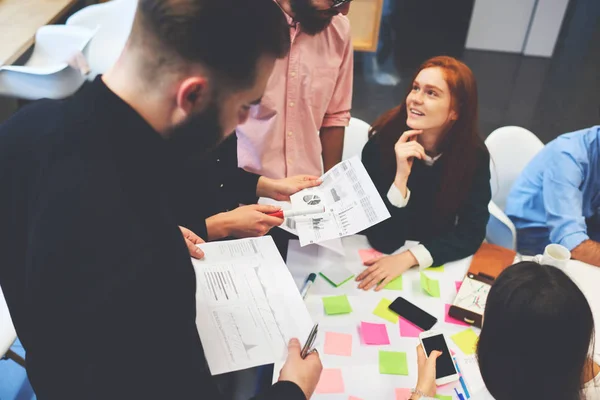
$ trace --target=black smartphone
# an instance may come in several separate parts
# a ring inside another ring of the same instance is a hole
[[[396,313],[420,328],[427,331],[431,329],[437,322],[437,318],[426,312],[420,308],[401,297],[399,297],[389,305],[389,309]]]

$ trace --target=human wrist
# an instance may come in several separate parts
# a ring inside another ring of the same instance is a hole
[[[229,219],[227,213],[220,213],[206,219],[207,234],[209,240],[216,240],[224,238],[230,236],[230,226]]]
[[[393,183],[396,187],[400,190],[404,197],[406,197],[407,185],[408,180],[408,176],[398,173],[396,173]]]
[[[420,265],[418,261],[414,255],[410,250],[406,250],[398,255],[400,261],[404,264],[410,265],[409,266],[409,268]]]
[[[271,186],[273,183],[273,179],[268,178],[264,176],[260,176],[257,183],[256,193],[257,197],[272,197],[270,191]]]

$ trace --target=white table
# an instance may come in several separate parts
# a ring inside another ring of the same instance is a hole
[[[438,318],[438,322],[434,328],[445,333],[448,338],[453,334],[463,331],[465,327],[444,322],[445,312],[444,305],[452,302],[456,294],[456,282],[463,279],[470,264],[472,257],[446,264],[444,272],[425,272],[429,277],[439,279],[441,298],[433,298],[424,293],[420,288],[419,272],[415,269],[406,272],[403,276],[403,291],[383,290],[379,292],[359,290],[355,282],[351,281],[336,289],[319,276],[306,299],[306,305],[314,321],[319,323],[319,335],[317,345],[325,368],[342,368],[346,394],[315,394],[314,399],[321,400],[347,400],[350,395],[366,400],[373,399],[382,400],[395,399],[395,388],[414,388],[417,377],[416,347],[419,339],[400,337],[398,325],[385,321],[372,313],[382,297],[393,301],[397,296],[402,296]],[[364,268],[357,250],[370,248],[365,237],[357,235],[343,239],[346,255],[342,257],[326,249],[314,245],[300,248],[297,241],[291,241],[288,251],[287,264],[298,286],[301,287],[308,274],[312,272],[317,273],[332,262],[341,263],[358,275]],[[573,261],[569,263],[568,274],[578,283],[590,302],[598,327],[600,323],[600,292],[597,287],[600,282],[600,268]],[[406,352],[410,376],[381,375],[378,368],[378,355],[379,349]],[[323,348],[325,331],[353,334],[353,353],[351,358],[324,354]],[[370,346],[361,344],[358,329],[361,321],[386,324],[391,345],[387,346]],[[326,296],[347,294],[354,312],[338,316],[325,316],[321,297]],[[454,384],[438,390],[438,394],[454,395]],[[461,355],[462,351],[449,339],[450,348]],[[600,344],[600,329],[596,330],[596,341]],[[479,329],[473,328],[478,335]],[[280,371],[277,365],[275,371]]]
[[[0,357],[6,354],[10,347],[16,339],[16,334],[10,315],[1,287],[0,288]]]

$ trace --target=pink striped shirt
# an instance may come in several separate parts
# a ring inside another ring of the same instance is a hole
[[[323,32],[313,36],[303,33],[301,27],[286,14],[291,27],[291,50],[287,58],[277,61],[261,103],[252,107],[248,121],[237,128],[238,146],[238,165],[246,170],[273,178],[280,178],[301,174],[322,175],[322,152],[319,131],[322,127],[343,127],[349,125],[352,94],[353,74],[353,51],[348,18],[341,15],[334,16],[331,23]]]

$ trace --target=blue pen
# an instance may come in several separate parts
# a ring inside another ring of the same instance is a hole
[[[459,381],[462,387],[466,397],[468,399],[471,397],[469,392],[467,388],[464,380],[462,376],[462,374],[460,374],[460,369],[457,362],[456,363],[456,358],[453,358],[457,371],[460,375],[459,376]]]
[[[462,394],[458,392],[456,388],[454,388],[454,390],[456,394],[459,399],[460,400],[465,400],[463,395]]]
[[[316,278],[316,274],[315,273],[311,273],[307,278],[300,292],[301,295],[303,299],[305,298],[309,289],[312,285],[314,282]]]

